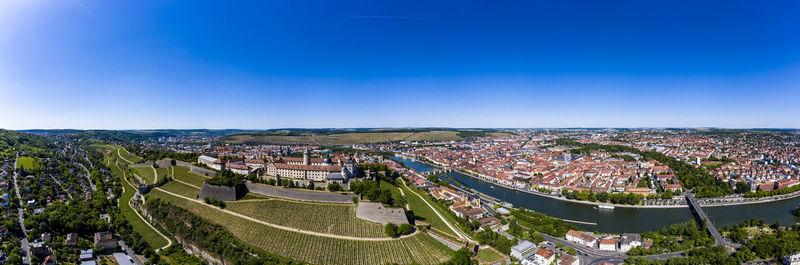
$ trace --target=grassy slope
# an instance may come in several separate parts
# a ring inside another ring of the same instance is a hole
[[[417,217],[418,216],[425,219],[421,221],[431,224],[431,226],[440,230],[455,235],[455,232],[450,229],[441,218],[439,218],[433,210],[421,199],[417,196],[413,195],[412,192],[417,192],[426,200],[428,200],[427,196],[423,194],[417,190],[413,187],[408,187],[402,186],[399,188],[403,189],[406,195],[405,197],[411,209]],[[446,218],[450,217],[445,212],[440,213]],[[428,202],[435,206],[433,202],[430,201]]]
[[[146,183],[155,183],[155,178],[154,173],[152,168],[148,166],[149,167],[131,167],[129,168],[133,169],[136,174],[137,175],[143,179]]]
[[[176,181],[171,182],[166,184],[160,187],[168,191],[184,196],[191,198],[196,198],[199,194],[199,189]]]
[[[124,158],[131,162],[136,163],[140,162],[142,159],[142,158],[137,156],[130,153],[125,149],[121,147],[117,147],[118,150],[119,148],[119,154]]]
[[[124,181],[121,182],[125,190],[120,199],[120,208],[122,213],[132,226],[134,230],[140,234],[148,242],[152,248],[157,249],[167,245],[167,240],[160,236],[156,231],[151,228],[135,213],[133,208],[129,206],[129,202],[135,193],[135,188]],[[112,163],[110,166],[113,174],[122,180],[124,175],[121,168]],[[116,151],[113,152],[111,152],[112,156],[106,158],[112,161],[118,161],[122,163],[125,161],[114,157],[116,155]],[[113,150],[117,150],[112,146],[101,146],[100,149]],[[126,164],[120,164],[123,166],[127,166]]]
[[[174,178],[194,185],[202,188],[203,183],[210,178],[200,175],[189,172],[189,167],[178,166],[174,166]]]

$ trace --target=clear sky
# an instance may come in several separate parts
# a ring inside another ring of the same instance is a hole
[[[432,1],[428,0],[366,1],[199,1],[4,0],[0,2],[0,128],[148,129],[153,128],[233,128],[256,129],[296,127],[675,127],[800,127],[800,1],[661,1]]]

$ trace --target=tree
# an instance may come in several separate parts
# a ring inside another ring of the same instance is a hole
[[[576,256],[576,251],[577,253],[576,249],[568,247],[567,250],[567,251],[569,254],[574,256],[575,254]]]
[[[392,238],[397,236],[397,232],[398,226],[392,223],[387,223],[385,226],[385,232],[387,236],[392,237]]]
[[[455,252],[453,257],[447,262],[444,264],[453,265],[466,265],[477,264],[477,261],[474,261],[470,259],[473,253],[469,249],[465,248],[462,248]]]
[[[415,230],[414,229],[413,225],[409,224],[402,224],[398,227],[396,235],[406,235],[411,233]]]
[[[735,186],[736,192],[741,194],[746,193],[750,191],[750,185],[743,181],[738,181],[740,182],[736,182]]]

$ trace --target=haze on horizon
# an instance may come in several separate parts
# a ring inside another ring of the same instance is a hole
[[[0,128],[151,129],[207,128],[222,129],[410,127],[507,128],[620,127],[800,128],[800,15],[800,4],[795,1],[605,1],[575,1],[570,3],[547,1],[468,2],[458,1],[255,1],[232,4],[209,1],[80,1],[12,0],[0,2]]]

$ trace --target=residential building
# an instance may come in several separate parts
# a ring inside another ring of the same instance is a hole
[[[562,254],[558,259],[556,264],[559,265],[578,265],[580,264],[579,257],[574,256],[566,254]]]
[[[87,249],[85,250],[81,250],[79,257],[79,260],[82,261],[90,261],[94,259],[93,253],[93,249]]]
[[[113,234],[109,232],[96,232],[94,235],[94,242],[95,248],[102,249],[113,249],[117,248],[117,243],[116,239],[113,238]]]
[[[566,234],[565,238],[570,241],[580,244],[581,244],[587,247],[594,247],[597,239],[590,233],[581,232],[573,230],[569,230]]]
[[[551,264],[555,259],[555,253],[552,251],[541,248],[532,256],[534,257],[537,264],[546,265]]]
[[[641,235],[637,234],[626,233],[621,235],[619,243],[619,248],[621,252],[627,252],[631,249],[637,247],[642,246]]]
[[[526,240],[522,240],[518,245],[511,247],[511,256],[519,260],[523,260],[527,257],[533,254],[536,249],[536,245],[535,244],[531,242]]]
[[[616,251],[617,247],[616,249],[617,244],[616,240],[612,238],[603,238],[605,239],[600,239],[598,244],[599,246],[599,250],[604,251]]]
[[[796,253],[794,254],[785,256],[784,258],[783,256],[782,263],[785,265],[800,265],[800,253]]]

